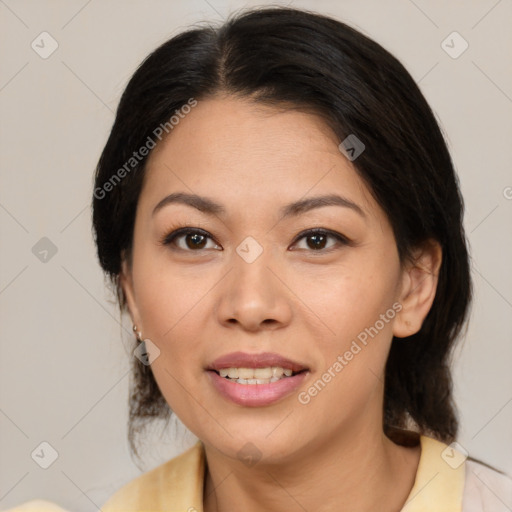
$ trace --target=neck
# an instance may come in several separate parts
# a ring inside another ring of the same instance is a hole
[[[225,512],[233,510],[233,505],[247,512],[258,512],[263,509],[269,512],[314,510],[318,512],[334,511],[351,511],[368,512],[376,510],[395,512],[402,508],[414,483],[420,454],[420,445],[412,447],[399,446],[386,437],[382,429],[365,429],[336,435],[320,444],[313,442],[295,453],[284,463],[265,464],[263,460],[251,467],[244,466],[240,461],[225,457],[211,447],[205,447],[207,464],[205,484],[204,512]]]

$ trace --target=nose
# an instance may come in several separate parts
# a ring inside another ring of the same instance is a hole
[[[289,324],[292,316],[292,309],[290,301],[290,295],[282,281],[278,278],[279,270],[272,263],[270,256],[265,251],[254,261],[249,263],[234,253],[233,267],[224,280],[218,291],[219,301],[217,307],[217,314],[219,322],[228,327],[237,326],[245,331],[255,332],[262,330],[276,330]]]

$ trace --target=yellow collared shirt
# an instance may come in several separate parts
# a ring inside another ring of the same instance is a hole
[[[477,462],[466,458],[457,450],[432,438],[420,435],[421,454],[414,484],[404,505],[401,512],[512,512],[512,479]],[[203,493],[205,466],[205,458],[204,445],[200,441],[182,454],[135,478],[111,496],[101,508],[102,512],[203,512]],[[5,512],[67,512],[49,501],[34,500]]]

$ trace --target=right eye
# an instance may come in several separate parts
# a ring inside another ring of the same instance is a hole
[[[219,245],[216,244],[210,234],[205,231],[195,228],[181,228],[166,235],[161,242],[164,246],[173,245],[180,250],[197,252],[204,249],[221,249]],[[213,247],[208,247],[208,241],[213,242]]]

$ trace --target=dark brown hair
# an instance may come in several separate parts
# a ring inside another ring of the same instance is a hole
[[[121,98],[113,127],[97,166],[93,204],[93,222],[100,264],[116,288],[121,309],[127,305],[118,281],[123,256],[130,257],[136,208],[144,174],[146,158],[136,162],[119,180],[112,181],[137,149],[143,146],[161,125],[192,98],[198,101],[223,93],[278,107],[303,109],[320,115],[342,141],[352,133],[365,144],[365,150],[352,164],[387,215],[393,228],[399,254],[402,261],[410,255],[412,249],[432,238],[441,243],[443,258],[434,303],[419,332],[405,339],[394,338],[386,365],[383,429],[408,428],[412,423],[417,431],[448,443],[456,437],[458,425],[452,394],[450,363],[452,349],[466,318],[471,294],[468,250],[462,223],[463,203],[453,165],[443,136],[433,113],[413,79],[399,61],[378,44],[344,23],[315,13],[287,8],[266,8],[238,13],[219,27],[206,26],[193,28],[174,37],[151,53],[142,63],[130,80]],[[158,387],[150,368],[133,358],[133,374],[131,382],[129,436],[132,449],[136,454],[135,435],[151,418],[169,418],[171,412]]]

